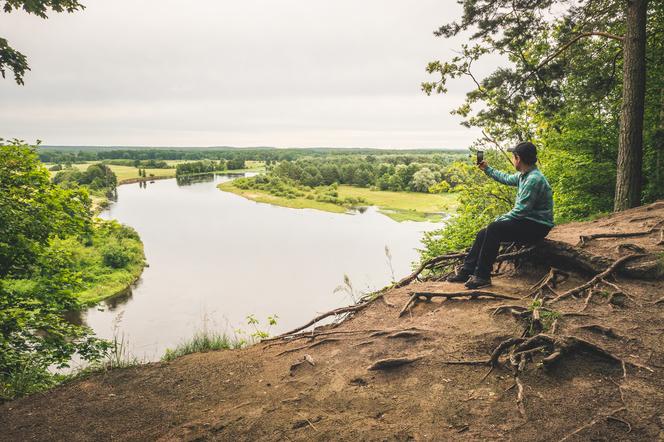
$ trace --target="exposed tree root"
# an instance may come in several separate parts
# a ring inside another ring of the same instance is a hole
[[[662,224],[664,224],[664,220],[661,220],[648,230],[632,232],[602,233],[580,236],[580,240],[578,246],[584,246],[588,242],[594,239],[605,238],[621,238],[632,237],[647,236],[662,230]]]
[[[612,411],[607,414],[599,414],[594,417],[591,421],[578,428],[572,432],[563,437],[559,442],[563,442],[577,435],[586,429],[590,428],[603,420],[606,420],[612,418],[621,422],[627,425],[628,429],[627,433],[631,432],[631,425],[625,421],[612,416],[622,411],[626,411],[625,407],[620,408]]]
[[[490,366],[489,371],[482,377],[482,381],[498,366],[501,356],[506,356],[514,375],[514,385],[507,390],[516,387],[516,400],[517,408],[522,417],[527,418],[524,400],[525,390],[520,378],[520,373],[524,372],[528,362],[538,355],[542,356],[541,363],[544,367],[549,366],[571,352],[581,350],[601,356],[619,364],[625,373],[626,362],[605,349],[585,340],[572,336],[559,337],[540,333],[529,338],[509,338],[501,342],[493,351],[488,360],[473,360],[443,361],[444,364],[457,365],[485,365]]]
[[[376,361],[370,365],[367,369],[372,371],[377,370],[386,370],[399,367],[405,365],[413,363],[423,358],[423,356],[416,356],[409,358],[389,358]]]
[[[442,255],[432,258],[422,263],[414,272],[398,281],[393,287],[396,288],[400,288],[405,286],[416,280],[423,271],[436,269],[444,265],[461,261],[466,257],[467,253],[463,252],[464,253],[457,253]],[[532,245],[513,251],[511,251],[498,255],[495,262],[500,263],[518,258],[530,254],[538,245]]]
[[[356,347],[360,347],[373,344],[376,341],[372,340],[366,340],[368,341],[363,341],[353,346]]]
[[[443,361],[444,364],[459,365],[487,365],[492,369],[498,366],[501,356],[506,356],[514,370],[520,372],[524,370],[528,359],[532,357],[537,353],[541,353],[543,357],[540,362],[545,368],[551,366],[567,355],[577,351],[584,351],[607,359],[621,366],[625,378],[627,365],[652,371],[649,367],[639,364],[626,361],[600,346],[575,336],[555,336],[550,334],[540,333],[529,338],[509,338],[499,344],[492,353],[488,360],[473,360]]]
[[[405,339],[412,339],[416,338],[419,339],[423,338],[423,337],[422,333],[415,331],[411,331],[407,330],[405,331],[401,331],[391,334],[386,337],[389,339],[396,339],[400,338]]]
[[[285,338],[286,337],[293,335],[331,316],[337,316],[351,313],[355,313],[365,308],[373,302],[383,296],[383,294],[379,294],[379,295],[370,299],[364,300],[357,304],[350,306],[335,309],[324,313],[314,318],[304,325],[287,332],[280,335],[262,340],[262,342],[267,342]]]
[[[601,334],[607,337],[615,339],[623,339],[623,336],[617,333],[611,328],[598,324],[591,324],[589,325],[585,325],[577,327],[575,329],[585,330]]]
[[[547,274],[531,287],[529,291],[523,298],[535,296],[536,300],[539,296],[544,296],[544,289],[547,289],[556,296],[559,294],[555,290],[556,286],[566,281],[569,277],[569,273],[560,270],[552,267]]]
[[[526,413],[525,406],[523,401],[524,397],[524,390],[523,385],[520,380],[518,376],[515,376],[515,384],[517,388],[517,396],[516,400],[517,404],[517,407],[520,413],[523,418],[526,418]]]
[[[524,313],[528,311],[528,308],[520,305],[503,305],[496,308],[492,310],[491,317],[499,314],[508,313],[516,318],[521,318]]]
[[[534,244],[529,246],[524,247],[518,250],[498,255],[495,262],[499,263],[505,261],[511,260],[525,256],[530,254],[534,250],[535,250],[538,244]]]
[[[549,302],[554,303],[563,299],[580,294],[585,291],[601,283],[624,263],[629,260],[645,256],[641,254],[630,254],[632,255],[627,255],[618,259],[611,265],[607,269],[593,277],[591,280],[579,286],[569,290],[557,296]]]
[[[445,361],[440,361],[440,363],[447,365],[488,365],[490,364],[490,360],[443,360]]]
[[[633,253],[643,254],[648,253],[646,249],[637,245],[630,243],[621,243],[615,248],[618,253],[621,254],[625,251],[627,251]]]
[[[584,249],[559,241],[545,239],[537,245],[530,255],[531,261],[547,266],[552,266],[564,270],[585,273],[597,274],[604,271],[613,264],[614,260],[607,257],[591,253]],[[616,270],[618,274],[632,278],[649,279],[657,279],[662,277],[662,272],[658,259],[651,259],[627,264]]]
[[[263,345],[261,349],[265,350],[276,345],[284,345],[300,339],[304,339],[313,340],[322,336],[337,335],[362,334],[381,332],[389,333],[391,331],[386,331],[379,329],[364,329],[360,330],[347,330],[311,331],[283,337],[283,339],[273,340]],[[268,340],[264,340],[260,343],[264,343]]]
[[[592,288],[588,290],[588,294],[586,298],[583,306],[580,311],[583,312],[588,307],[591,300],[595,292],[596,291]]]
[[[408,338],[423,337],[422,332],[426,332],[429,330],[425,330],[415,327],[411,327],[404,329],[371,329],[349,330],[335,330],[315,332],[316,331],[302,333],[285,337],[282,339],[270,342],[262,346],[263,350],[279,345],[283,345],[291,343],[301,339],[305,339],[311,341],[321,337],[328,336],[368,335],[370,337],[375,337],[388,335],[387,338]],[[314,347],[319,344],[314,343],[313,345],[307,345],[288,351],[279,353],[278,355],[292,351],[296,351],[299,349]],[[362,338],[365,336],[353,336],[352,339],[357,339]],[[340,338],[331,338],[334,340],[340,340]],[[317,342],[322,343],[325,339]]]
[[[641,217],[636,217],[629,220],[627,221],[630,223],[644,221],[645,221],[657,218],[654,216],[643,216]]]
[[[443,297],[447,299],[451,298],[466,297],[473,299],[480,297],[515,300],[519,298],[508,295],[500,294],[488,291],[478,290],[466,290],[468,291],[454,292],[415,292],[409,299],[400,312],[398,317],[402,317],[409,309],[413,305],[418,301],[422,299],[429,301],[434,297]]]
[[[290,366],[289,371],[292,376],[292,372],[297,368],[301,366],[306,363],[307,363],[312,366],[315,366],[315,363],[313,359],[310,355],[306,354],[303,357],[295,362]]]
[[[611,299],[618,295],[622,295],[640,307],[643,306],[639,302],[634,299],[628,292],[621,287],[616,284],[604,279],[602,283],[614,289],[615,291],[613,294],[612,292],[609,302],[613,304],[614,303]]]
[[[299,351],[301,350],[313,348],[327,343],[340,341],[342,339],[336,338],[326,338],[319,341],[317,341],[311,344],[290,349],[287,349],[281,352],[276,354],[276,356],[280,356],[286,354]]]
[[[452,254],[442,255],[428,260],[422,263],[414,272],[407,276],[403,278],[394,285],[395,288],[400,288],[405,286],[409,284],[417,278],[424,270],[431,269],[436,266],[444,262],[454,262],[465,258],[466,253],[456,253]]]

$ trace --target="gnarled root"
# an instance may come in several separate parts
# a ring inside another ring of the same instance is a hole
[[[591,280],[579,286],[569,290],[557,296],[550,301],[550,303],[554,303],[563,299],[581,294],[585,291],[594,287],[601,283],[608,283],[604,280],[618,269],[622,264],[629,260],[645,256],[641,254],[630,254],[632,255],[627,255],[618,259],[611,265],[607,269],[593,277]]]
[[[557,296],[559,296],[555,289],[557,285],[562,283],[569,278],[569,273],[563,271],[552,267],[547,274],[531,287],[529,291],[523,298],[533,297],[534,295],[535,299],[545,296],[545,289]]]
[[[423,356],[414,356],[416,357],[391,358],[379,360],[371,364],[367,369],[372,371],[377,370],[386,370],[399,367],[404,365],[411,364],[423,358]]]
[[[452,292],[416,292],[412,295],[399,313],[399,317],[401,317],[417,302],[421,300],[429,301],[434,297],[443,297],[447,299],[463,297],[470,297],[471,299],[475,299],[479,297],[514,300],[518,299],[518,298],[508,295],[496,293],[488,291],[478,290],[466,290],[468,291]]]
[[[629,232],[607,233],[601,233],[588,235],[584,235],[580,236],[580,240],[577,246],[584,246],[590,241],[594,239],[605,238],[623,238],[630,237],[647,236],[657,232],[664,232],[664,228],[662,225],[664,224],[664,220],[661,220],[648,230],[641,231]]]
[[[441,265],[443,263],[453,263],[463,259],[466,255],[466,253],[455,253],[451,254],[443,255],[433,258],[422,263],[414,272],[407,276],[403,278],[394,285],[395,288],[400,288],[405,286],[409,284],[413,281],[425,270],[429,270]]]
[[[519,371],[523,371],[527,362],[526,357],[532,358],[537,353],[541,353],[543,357],[540,362],[546,368],[551,366],[566,355],[576,351],[583,351],[597,355],[620,365],[623,369],[623,374],[626,375],[626,365],[653,371],[649,367],[626,361],[600,346],[575,336],[555,336],[550,334],[540,333],[528,338],[510,338],[503,341],[494,349],[489,359],[485,360],[457,361],[442,361],[446,364],[465,365],[488,365],[493,369],[499,365],[499,361],[502,356],[506,356],[513,366],[522,367]]]
[[[608,413],[600,414],[596,415],[592,420],[568,434],[558,441],[561,442],[571,439],[574,436],[576,436],[583,431],[590,428],[598,423],[603,420],[614,420],[623,423],[627,428],[627,433],[631,432],[631,426],[628,422],[621,419],[615,417],[614,415],[622,411],[626,411],[626,407],[622,407]]]
[[[267,342],[285,338],[295,334],[331,316],[337,316],[355,313],[365,308],[375,300],[382,296],[382,294],[374,298],[360,302],[360,303],[353,305],[332,310],[324,313],[316,317],[304,325],[290,331],[274,337],[264,339],[260,342]]]

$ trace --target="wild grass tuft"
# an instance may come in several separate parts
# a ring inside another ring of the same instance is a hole
[[[171,361],[179,357],[192,353],[214,351],[219,350],[236,349],[244,347],[247,342],[236,337],[230,337],[227,335],[214,332],[204,331],[199,331],[190,339],[181,343],[174,349],[167,349],[161,360],[164,361]]]

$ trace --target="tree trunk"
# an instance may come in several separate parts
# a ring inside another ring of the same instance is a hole
[[[623,46],[623,87],[617,167],[617,175],[614,204],[614,210],[619,211],[640,205],[642,175],[644,102],[645,98],[646,66],[645,54],[646,44],[646,17],[648,0],[626,0],[626,29]]]

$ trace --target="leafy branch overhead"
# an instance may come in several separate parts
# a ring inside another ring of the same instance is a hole
[[[464,125],[488,128],[502,140],[513,138],[530,138],[533,134],[519,124],[519,116],[527,102],[535,101],[551,113],[563,107],[561,86],[576,57],[589,55],[594,56],[612,44],[595,40],[583,43],[580,39],[599,36],[620,42],[623,37],[612,32],[621,32],[620,12],[616,3],[597,2],[570,8],[556,16],[550,9],[559,2],[550,0],[540,1],[504,1],[468,0],[463,2],[464,10],[461,20],[440,27],[434,34],[447,39],[469,31],[472,44],[463,44],[457,54],[448,61],[433,61],[427,65],[427,73],[439,75],[439,79],[422,83],[422,89],[426,94],[446,93],[448,80],[463,77],[469,77],[477,87],[467,93],[466,102],[453,112],[465,118]],[[484,79],[477,78],[472,69],[473,63],[486,55],[505,55],[511,66],[500,67]],[[482,101],[486,106],[471,117],[472,106]],[[613,51],[620,51],[620,45],[613,42]],[[605,3],[605,7],[599,8],[599,3]]]
[[[60,13],[64,12],[71,13],[84,9],[84,6],[75,0],[6,0],[1,2],[3,12],[10,13],[17,11],[21,11],[38,16],[43,19],[48,19],[48,12],[53,12]],[[20,85],[24,85],[24,78],[26,71],[30,70],[26,56],[17,50],[10,46],[8,41],[4,38],[0,37],[0,73],[4,79],[8,70],[13,72],[15,82]]]
[[[614,210],[621,210],[638,205],[642,198],[644,141],[644,102],[646,95],[646,68],[655,75],[661,60],[657,53],[661,38],[661,2],[598,0],[572,3],[560,0],[460,0],[464,12],[459,20],[441,26],[434,34],[446,38],[467,36],[468,40],[450,60],[430,62],[425,70],[438,78],[421,84],[425,94],[447,93],[448,81],[462,77],[471,79],[475,86],[467,92],[465,102],[451,113],[463,117],[462,126],[483,128],[486,138],[504,143],[527,139],[541,141],[546,138],[543,130],[564,131],[560,124],[546,125],[569,112],[577,102],[582,112],[604,119],[603,124],[618,125]],[[506,62],[484,78],[479,78],[473,71],[473,64],[483,57],[503,56]],[[487,140],[483,139],[477,142],[483,146]]]

